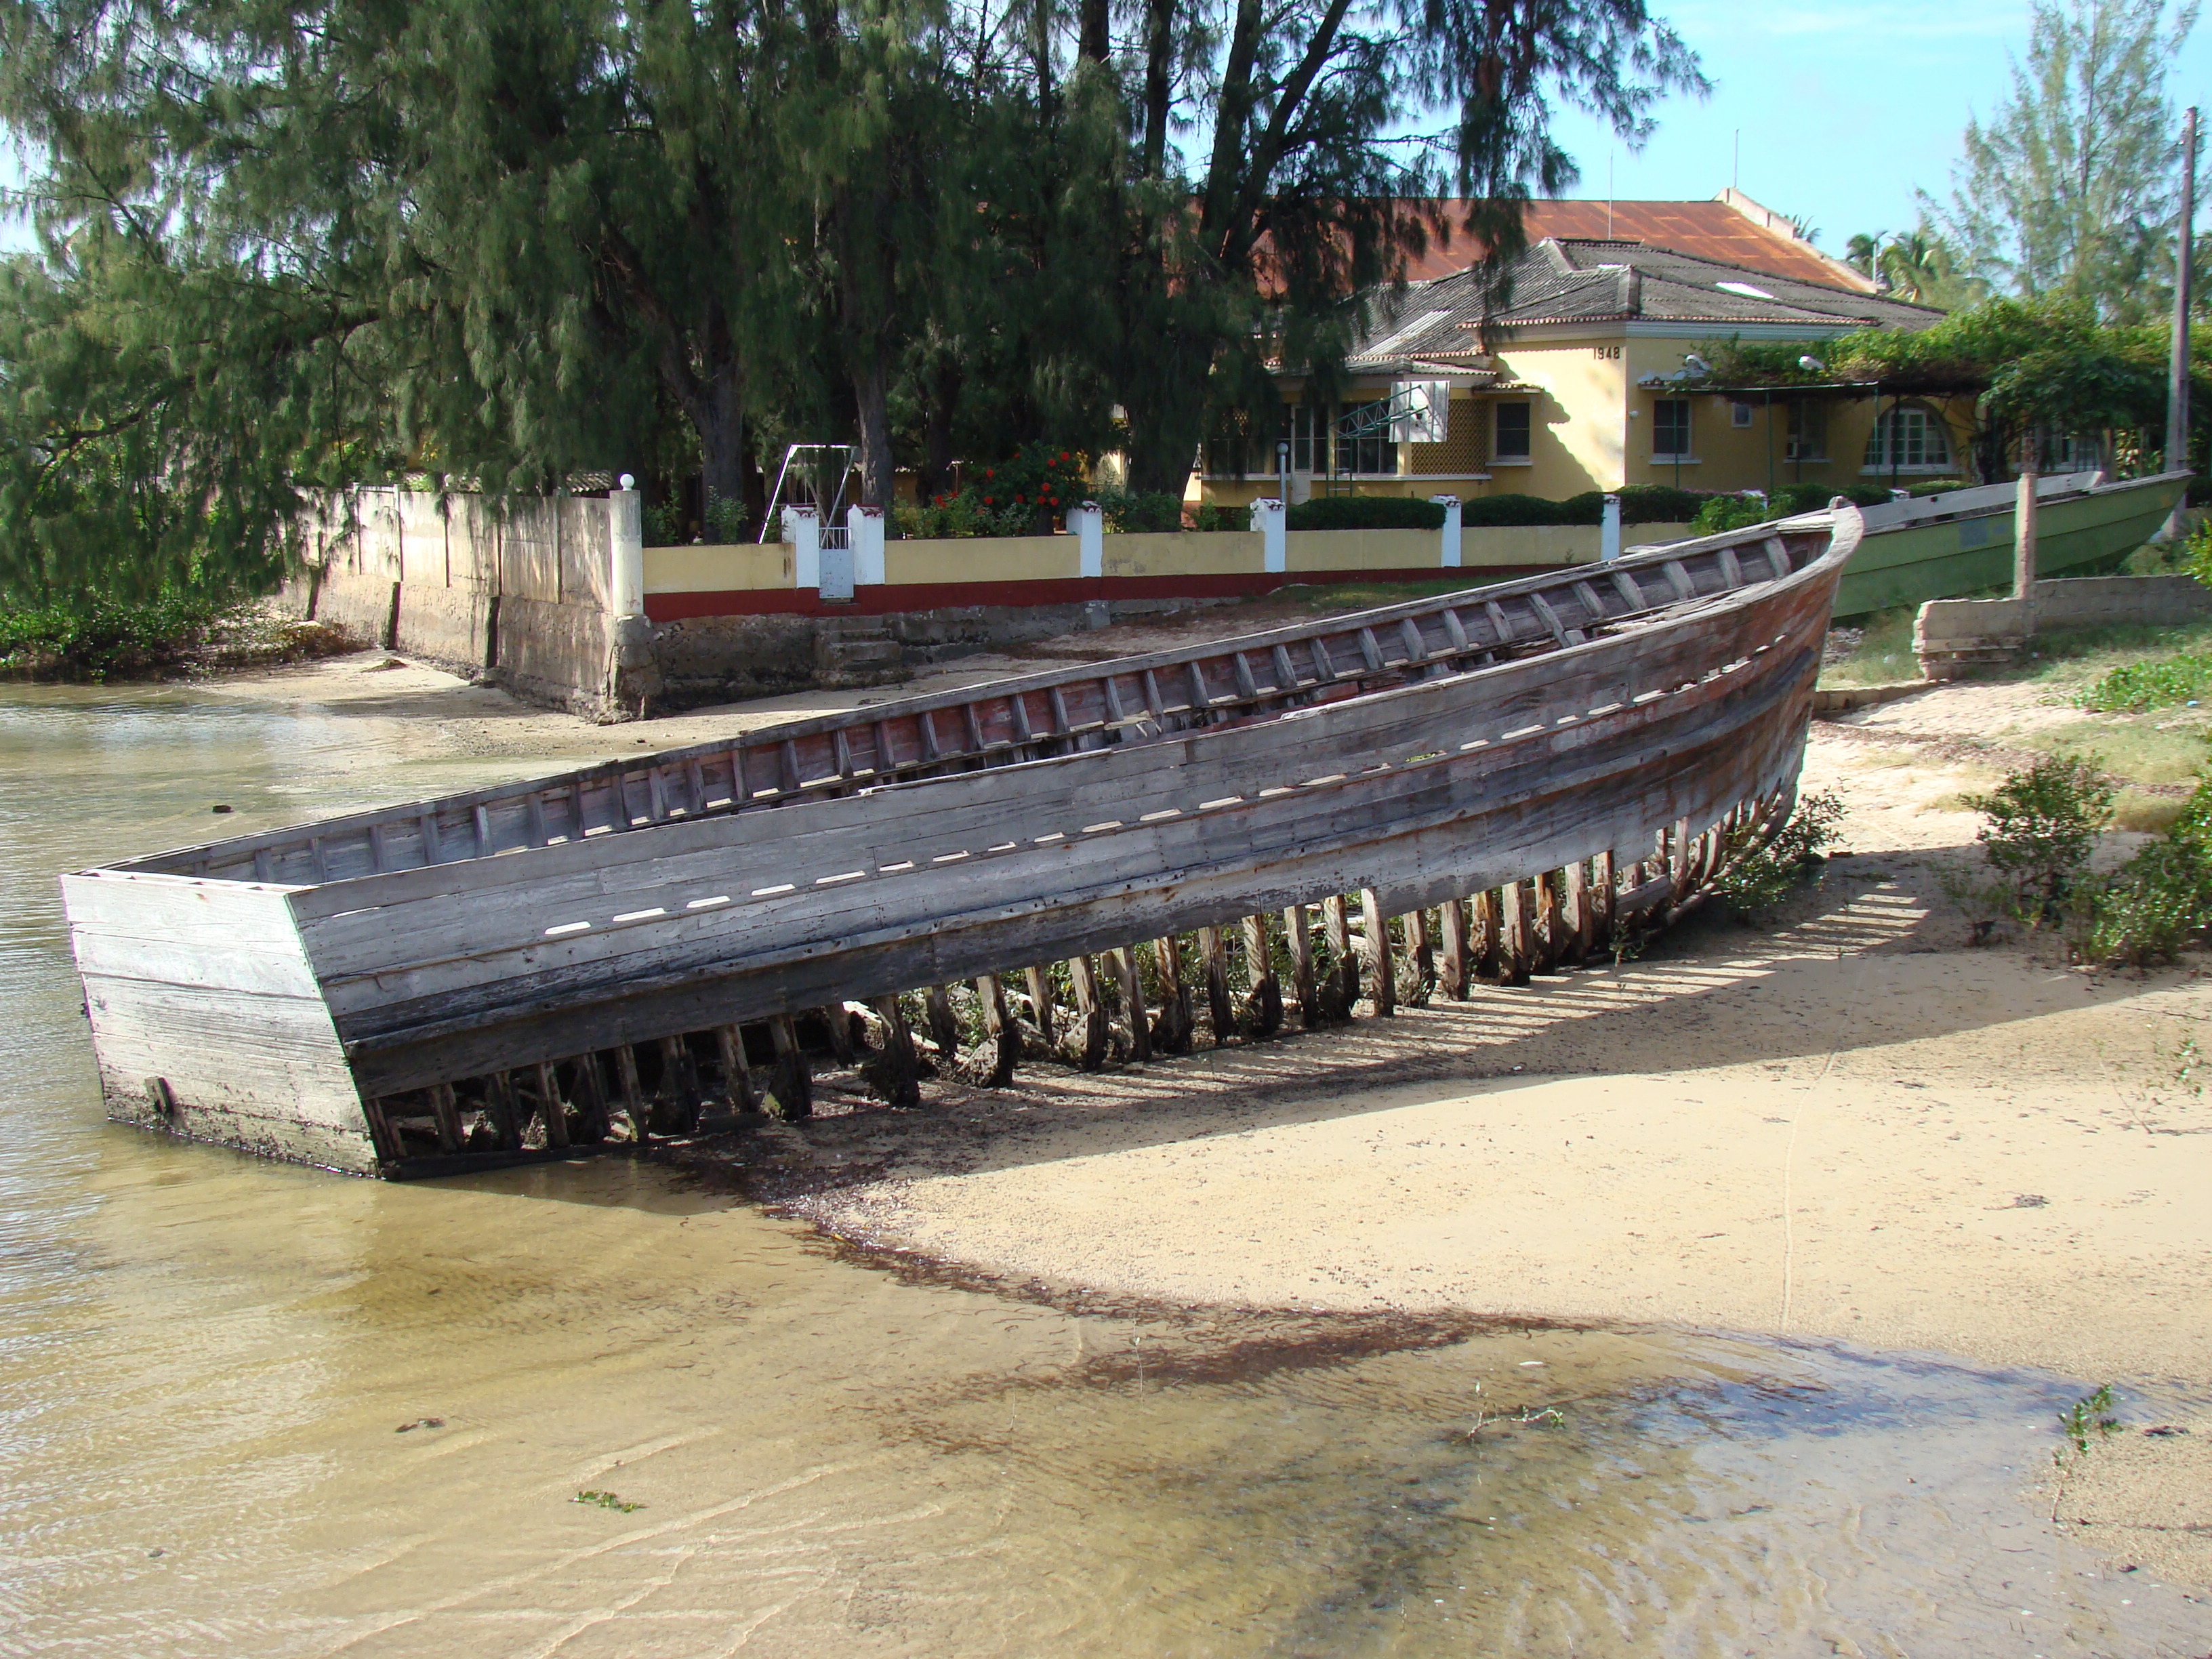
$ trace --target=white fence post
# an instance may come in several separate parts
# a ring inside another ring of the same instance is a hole
[[[612,612],[618,617],[643,616],[645,610],[644,573],[642,552],[641,497],[625,473],[621,487],[609,492],[610,596]]]
[[[1462,509],[1460,499],[1456,495],[1441,495],[1429,498],[1431,501],[1443,507],[1444,517],[1441,531],[1441,567],[1455,568],[1462,566]]]
[[[818,589],[820,583],[819,520],[816,507],[808,504],[793,504],[782,507],[783,538],[793,546],[793,586],[804,589]]]
[[[848,507],[847,522],[855,585],[883,585],[886,580],[884,509],[878,506],[855,503]]]
[[[1254,501],[1249,508],[1249,526],[1263,534],[1263,569],[1270,574],[1286,571],[1286,507],[1279,498],[1263,498]]]
[[[1618,559],[1621,550],[1621,507],[1619,495],[1608,493],[1602,497],[1601,555],[1603,560],[1609,562]]]
[[[1079,574],[1085,578],[1103,577],[1103,509],[1097,501],[1086,501],[1070,508],[1066,516],[1068,527],[1079,540]]]

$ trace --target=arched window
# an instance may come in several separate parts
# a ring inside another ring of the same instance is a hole
[[[1947,430],[1941,417],[1924,405],[1907,404],[1886,410],[1878,417],[1865,448],[1863,472],[1874,475],[1942,473],[1953,469],[1953,457]]]

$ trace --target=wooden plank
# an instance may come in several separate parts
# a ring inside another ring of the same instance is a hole
[[[761,1110],[760,1095],[753,1079],[740,1026],[726,1021],[714,1028],[726,1103],[733,1112],[750,1114]]]
[[[987,1087],[1006,1087],[1012,1083],[1022,1049],[1019,1029],[1008,1007],[1002,983],[996,975],[985,974],[974,980],[975,988],[981,1004],[987,1050],[993,1059],[988,1072],[975,1080]]]
[[[1595,941],[1595,911],[1586,861],[1577,860],[1565,866],[1566,897],[1570,937],[1564,958],[1577,964],[1586,960]]]
[[[1442,963],[1440,985],[1445,995],[1455,1000],[1465,1000],[1469,994],[1473,964],[1467,908],[1462,900],[1454,897],[1447,899],[1439,908],[1439,920],[1442,939]]]
[[[1107,961],[1119,988],[1131,1037],[1133,1060],[1140,1063],[1152,1059],[1150,1023],[1134,945],[1122,945],[1107,952]]]
[[[1503,930],[1504,899],[1501,890],[1493,889],[1474,893],[1470,899],[1474,947],[1474,972],[1492,981],[1504,976],[1507,970],[1504,957]]]
[[[1519,881],[1504,884],[1500,890],[1501,932],[1499,951],[1501,976],[1505,983],[1518,986],[1528,983],[1534,956],[1531,935],[1533,906],[1527,883]]]
[[[559,1086],[554,1064],[549,1060],[539,1060],[533,1066],[540,1120],[544,1127],[549,1146],[564,1149],[571,1144],[567,1113]]]
[[[520,1123],[509,1072],[505,1068],[495,1068],[484,1077],[486,1106],[498,1150],[510,1152],[521,1150]]]
[[[1395,965],[1388,926],[1387,915],[1381,899],[1373,889],[1361,890],[1364,954],[1368,971],[1370,1000],[1378,1018],[1394,1018],[1396,1006]]]
[[[1088,955],[1079,955],[1068,959],[1075,1032],[1079,1044],[1075,1058],[1080,1070],[1095,1071],[1102,1067],[1109,1049],[1109,1030],[1106,1011],[1098,988],[1095,964]]]
[[[810,1069],[790,1016],[779,1014],[768,1020],[776,1058],[769,1088],[775,1116],[786,1121],[811,1118],[812,1104]]]
[[[1331,956],[1330,983],[1322,1006],[1326,1018],[1340,1020],[1349,1018],[1358,992],[1359,973],[1358,960],[1353,951],[1346,901],[1342,892],[1331,892],[1322,899],[1325,933]]]
[[[643,1094],[635,1054],[630,1044],[623,1042],[615,1048],[619,1103],[630,1122],[634,1141],[642,1145],[650,1139],[649,1109]]]
[[[1279,981],[1273,961],[1272,947],[1267,915],[1263,913],[1246,916],[1243,922],[1243,939],[1249,987],[1245,1005],[1252,1035],[1263,1037],[1273,1034],[1282,1025],[1283,1005]]]
[[[890,1105],[904,1109],[920,1106],[919,1065],[901,1000],[896,994],[874,998],[871,1003],[885,1024],[886,1034],[881,1052],[864,1072]]]
[[[1161,988],[1160,1012],[1153,1028],[1152,1046],[1157,1052],[1173,1054],[1187,1053],[1192,1044],[1194,1024],[1190,992],[1182,977],[1178,942],[1170,936],[1155,939],[1152,945],[1156,977]]]
[[[1287,907],[1283,913],[1287,948],[1292,968],[1292,988],[1300,1012],[1302,1027],[1311,1031],[1322,1022],[1315,975],[1308,913],[1305,904],[1300,903]]]
[[[1431,999],[1437,982],[1434,948],[1429,934],[1426,910],[1416,909],[1407,912],[1401,920],[1407,949],[1413,963],[1418,994],[1407,999],[1417,1006],[1425,1006]]]
[[[1226,1042],[1237,1030],[1229,987],[1224,935],[1220,927],[1208,926],[1198,930],[1199,951],[1205,983],[1213,1042],[1218,1047]]]
[[[928,1036],[936,1050],[940,1064],[949,1065],[957,1057],[959,1027],[951,1003],[949,987],[941,984],[927,988],[923,994]]]
[[[461,1150],[463,1136],[454,1091],[451,1084],[441,1083],[431,1086],[429,1092],[440,1148],[447,1153],[456,1153]]]
[[[1025,970],[1026,983],[1030,994],[1034,1019],[1044,1043],[1049,1048],[1056,1042],[1055,1014],[1053,988],[1048,969],[1042,965],[1034,965]]]

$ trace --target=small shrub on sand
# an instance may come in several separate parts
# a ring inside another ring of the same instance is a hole
[[[2081,708],[2101,712],[2138,712],[2201,700],[2212,688],[2212,654],[2182,653],[2166,658],[2122,665],[2106,672],[2075,696],[2075,701]]]
[[[1735,863],[1721,878],[1717,890],[1742,910],[1754,915],[1774,910],[1820,861],[1823,850],[1833,842],[1845,809],[1842,799],[1832,792],[1820,792],[1801,798],[1788,821],[1759,849]]]
[[[2106,780],[2094,757],[2052,754],[2009,775],[1989,795],[1968,795],[1964,803],[1989,820],[1977,834],[1989,866],[2001,876],[2010,910],[2033,925],[2055,919],[2087,866],[2100,834],[2111,821],[2117,788]]]

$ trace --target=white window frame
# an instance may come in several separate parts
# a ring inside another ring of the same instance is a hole
[[[1880,412],[1869,434],[1861,470],[1862,476],[1876,477],[1893,476],[1942,476],[1953,472],[1957,467],[1956,450],[1947,422],[1934,410],[1921,404],[1904,404]],[[1941,461],[1892,459],[1899,446],[1895,434],[1900,416],[1910,416],[1926,432],[1931,431],[1940,436],[1945,453]]]

